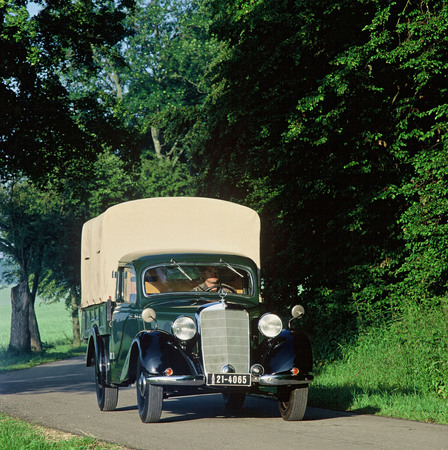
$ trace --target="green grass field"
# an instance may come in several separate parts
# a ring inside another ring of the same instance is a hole
[[[38,299],[36,303],[35,309],[42,341],[47,344],[52,344],[72,341],[72,328],[70,315],[63,302],[48,304]],[[4,349],[8,346],[10,337],[11,311],[11,302],[10,298],[11,294],[10,288],[5,288],[0,290],[0,348]]]
[[[36,313],[44,352],[38,353],[34,352],[31,354],[15,354],[7,351],[10,338],[11,313],[10,294],[10,288],[0,290],[0,372],[10,370],[23,369],[47,362],[58,360],[80,355],[85,353],[85,345],[75,349],[72,344],[72,323],[71,318],[63,302],[53,303],[49,304],[37,299],[36,304]]]

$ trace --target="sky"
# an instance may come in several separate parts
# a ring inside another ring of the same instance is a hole
[[[42,10],[42,7],[36,3],[32,2],[29,2],[27,6],[28,11],[31,16],[33,16],[38,13],[41,8]]]

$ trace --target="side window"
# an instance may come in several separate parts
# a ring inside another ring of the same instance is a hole
[[[123,301],[129,303],[136,303],[137,297],[137,291],[136,274],[134,268],[125,267],[123,273]]]

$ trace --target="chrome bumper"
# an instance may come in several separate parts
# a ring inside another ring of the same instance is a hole
[[[204,375],[182,375],[180,376],[151,376],[146,378],[146,380],[149,384],[161,386],[201,386],[206,384]],[[252,378],[252,384],[258,384],[262,386],[272,386],[293,385],[308,384],[313,381],[313,376],[309,375],[304,378],[299,378],[295,376],[287,374],[279,374],[275,375],[264,375],[258,378]]]
[[[151,376],[146,378],[146,380],[149,384],[163,386],[196,386],[200,386],[205,384],[205,375],[188,375],[180,376]]]
[[[308,384],[313,381],[313,376],[309,375],[304,378],[299,378],[296,376],[288,374],[278,374],[276,375],[264,375],[259,378],[259,384],[263,386],[274,386],[289,385]]]

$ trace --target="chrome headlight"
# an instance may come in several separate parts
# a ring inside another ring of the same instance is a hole
[[[181,316],[176,319],[173,323],[172,328],[172,332],[179,340],[186,341],[192,339],[195,335],[197,330],[196,325],[193,319],[185,316]]]
[[[273,338],[277,336],[282,332],[283,326],[282,321],[279,316],[270,313],[266,313],[259,319],[258,326],[259,331],[265,336],[269,338]]]

